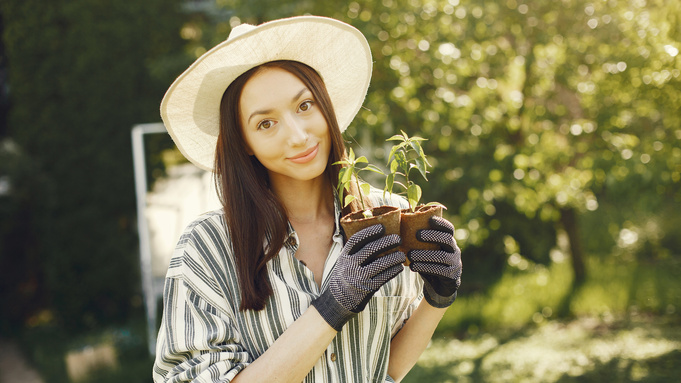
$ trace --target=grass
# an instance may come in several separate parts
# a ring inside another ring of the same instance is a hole
[[[464,340],[436,338],[421,357],[419,362],[403,382],[526,382],[669,382],[681,376],[681,327],[656,317],[637,317],[633,319],[604,322],[601,318],[585,317],[566,322],[553,321],[514,332],[500,332],[480,334]]]
[[[673,258],[661,260],[640,262],[623,256],[591,257],[587,262],[589,273],[585,282],[579,287],[574,288],[571,266],[566,256],[558,250],[553,250],[552,255],[553,263],[547,267],[521,258],[511,262],[500,280],[484,292],[460,296],[444,317],[438,329],[439,334],[475,335],[480,331],[490,331],[501,328],[516,329],[532,324],[540,324],[557,318],[590,316],[599,317],[607,321],[609,317],[639,312],[657,315],[671,315],[681,309],[681,284],[677,282],[681,271],[681,263]]]
[[[404,382],[594,382],[674,382],[681,374],[681,322],[677,312],[681,305],[681,286],[678,282],[681,264],[673,258],[639,261],[623,253],[601,258],[591,257],[588,261],[589,276],[581,286],[574,287],[572,271],[568,260],[560,250],[553,250],[551,267],[536,265],[521,257],[509,258],[509,266],[499,281],[486,292],[461,296],[450,309],[441,323],[431,344]],[[556,316],[567,302],[567,315]]]

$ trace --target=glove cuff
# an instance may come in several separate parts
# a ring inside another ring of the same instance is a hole
[[[348,310],[338,303],[331,293],[330,289],[327,289],[323,294],[311,302],[311,303],[316,309],[322,317],[331,327],[340,332],[345,323],[357,314],[356,313]]]
[[[446,308],[450,306],[455,300],[457,296],[456,290],[451,296],[442,296],[437,293],[432,287],[429,283],[425,282],[423,287],[424,297],[428,303],[432,306],[436,308]]]

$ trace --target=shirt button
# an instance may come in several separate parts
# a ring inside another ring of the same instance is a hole
[[[331,361],[334,362],[337,360],[337,357],[335,353],[332,353],[330,357]]]

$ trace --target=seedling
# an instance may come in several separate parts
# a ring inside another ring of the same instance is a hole
[[[359,199],[360,204],[364,218],[369,218],[373,216],[371,210],[366,208],[364,201],[364,196],[368,196],[370,192],[370,185],[367,183],[360,183],[359,173],[365,171],[370,171],[384,175],[380,169],[374,165],[370,164],[365,156],[356,158],[354,151],[350,147],[347,159],[336,162],[333,165],[344,165],[339,172],[339,180],[337,189],[339,196],[342,196],[344,190],[350,192],[352,183],[355,182],[359,195],[359,197],[349,193],[345,196],[342,207],[346,207],[356,199]]]
[[[403,130],[401,135],[395,135],[385,141],[399,141],[391,149],[388,159],[389,172],[386,176],[386,184],[384,189],[384,193],[391,193],[395,184],[401,186],[406,192],[409,205],[411,212],[414,212],[422,196],[422,191],[420,186],[416,184],[410,176],[410,171],[415,168],[427,182],[427,168],[432,166],[427,159],[420,142],[427,140],[420,137],[409,137]],[[397,180],[398,176],[404,179],[404,183]],[[435,204],[440,205],[437,203],[431,203],[428,205]]]

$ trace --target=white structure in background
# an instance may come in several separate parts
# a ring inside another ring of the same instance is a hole
[[[166,274],[169,262],[177,242],[187,225],[203,213],[219,208],[220,204],[215,191],[212,174],[201,169],[189,163],[167,168],[167,177],[156,181],[146,198],[147,205],[145,214],[149,227],[150,242],[152,253],[152,272],[155,282],[162,284]]]
[[[154,355],[157,332],[156,324],[157,320],[158,301],[162,297],[164,280],[169,262],[176,244],[185,227],[201,214],[221,207],[213,183],[212,173],[204,171],[189,163],[167,168],[167,177],[156,181],[153,186],[152,190],[148,191],[146,179],[146,158],[144,150],[144,134],[167,134],[162,123],[136,125],[132,130],[133,154],[137,200],[138,228],[140,247],[140,263],[147,322],[148,345],[150,354]]]

